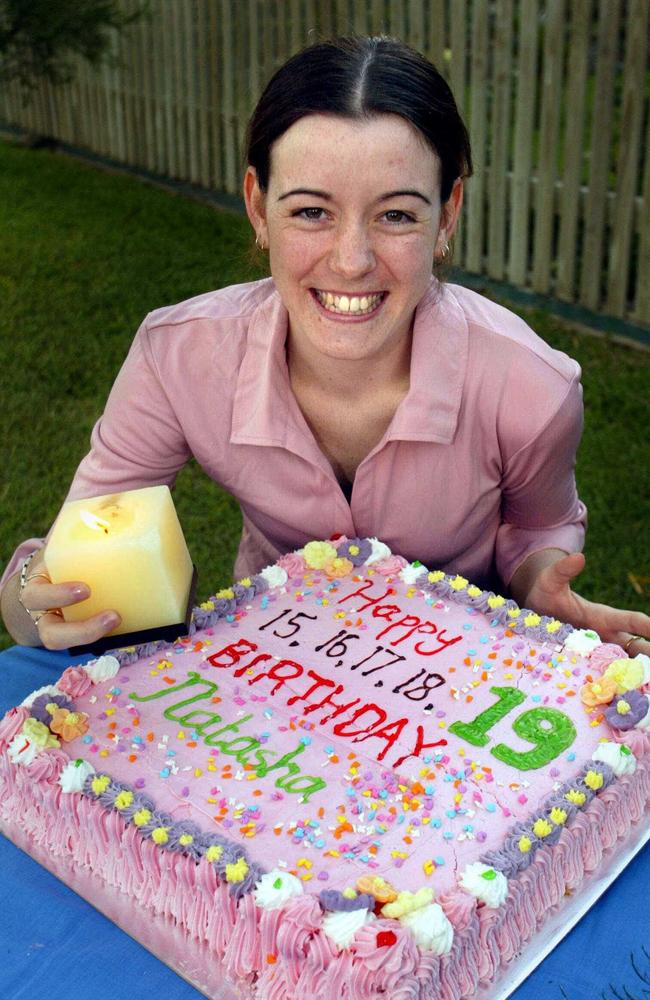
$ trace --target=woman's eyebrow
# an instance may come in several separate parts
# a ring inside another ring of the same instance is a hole
[[[377,201],[383,201],[402,196],[408,196],[420,198],[429,205],[431,205],[431,200],[426,195],[415,189],[406,189],[402,190],[397,190],[389,192],[381,196]]]
[[[298,189],[293,189],[279,196],[278,201],[285,199],[293,195],[304,195],[313,196],[325,200],[332,200],[332,195],[326,192],[320,190],[304,188],[296,188]]]
[[[304,195],[316,197],[328,201],[332,200],[332,195],[322,190],[305,188],[297,188],[289,191],[279,196],[278,201],[283,200],[293,195]],[[380,196],[377,201],[385,201],[396,197],[405,196],[417,197],[424,201],[426,204],[431,205],[431,201],[426,195],[415,189],[405,189],[392,191]]]

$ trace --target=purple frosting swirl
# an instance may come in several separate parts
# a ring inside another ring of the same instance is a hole
[[[254,862],[247,862],[249,866],[248,872],[241,881],[228,883],[230,895],[238,899],[252,891],[261,877],[265,874],[265,870],[258,864]]]
[[[198,861],[202,854],[201,833],[200,829],[192,821],[186,820],[174,822],[168,833],[169,838],[165,846],[167,850],[186,854],[196,861]],[[188,844],[181,843],[181,837],[188,836],[192,838],[192,842]]]

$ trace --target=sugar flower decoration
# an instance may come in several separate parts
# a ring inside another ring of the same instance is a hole
[[[335,557],[332,561],[327,563],[324,567],[324,573],[330,580],[339,579],[351,574],[354,568],[353,564],[349,559],[341,557]]]
[[[379,876],[369,876],[365,875],[357,879],[356,886],[359,892],[368,894],[374,898],[376,903],[385,904],[393,902],[398,898],[398,891],[388,882]]]
[[[627,692],[640,687],[644,682],[644,676],[645,672],[642,664],[637,659],[620,659],[613,661],[606,669],[602,677],[611,679],[616,684],[616,694],[623,694]]]
[[[574,629],[568,636],[564,644],[565,651],[572,652],[582,656],[588,656],[597,646],[601,645],[601,639],[595,631],[591,630]]]
[[[404,891],[399,893],[395,901],[388,903],[382,907],[381,912],[383,916],[395,919],[400,919],[407,914],[412,913],[432,903],[434,898],[434,893],[431,888],[426,887],[419,890],[415,893]]]
[[[626,731],[635,727],[644,719],[650,707],[650,699],[636,690],[631,690],[622,695],[616,696],[613,702],[605,711],[605,719],[609,725],[616,729]]]
[[[434,902],[406,914],[400,918],[400,923],[411,931],[419,948],[432,952],[437,955],[444,955],[451,951],[454,936],[453,927],[439,904]]]
[[[68,763],[61,772],[58,782],[64,794],[80,793],[83,789],[86,779],[96,772],[92,764],[80,758]]]
[[[22,730],[22,734],[32,742],[38,749],[46,749],[60,746],[60,742],[50,731],[46,725],[36,719],[30,718],[25,721]]]
[[[79,712],[71,712],[64,708],[54,710],[50,723],[50,727],[51,731],[59,735],[64,742],[69,742],[86,733],[88,729],[88,717],[85,713]]]
[[[367,539],[352,538],[354,539],[347,539],[338,549],[338,556],[346,559],[350,561],[354,567],[361,567],[371,555],[373,550],[371,542]]]
[[[612,677],[603,676],[583,686],[580,691],[580,697],[583,704],[590,709],[602,704],[609,704],[616,694],[617,688],[616,682]]]
[[[312,569],[322,569],[329,563],[336,559],[338,555],[337,551],[331,543],[322,541],[310,541],[304,548],[302,552],[303,558],[307,566]]]

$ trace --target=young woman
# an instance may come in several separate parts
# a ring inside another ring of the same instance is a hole
[[[150,314],[140,328],[72,485],[70,499],[172,482],[190,455],[241,503],[244,527],[235,573],[251,573],[310,539],[338,534],[382,537],[397,553],[510,592],[520,604],[600,633],[603,640],[619,642],[629,653],[650,652],[648,616],[592,604],[571,591],[571,582],[581,571],[586,512],[575,491],[574,466],[582,419],[578,364],[544,344],[516,315],[463,288],[443,284],[431,271],[447,257],[462,205],[464,180],[472,171],[467,134],[447,84],[427,60],[397,40],[361,37],[316,45],[291,58],[270,81],[250,121],[243,195],[259,248],[269,250],[271,279],[220,290]],[[113,629],[119,619],[110,609],[81,623],[65,624],[58,609],[85,599],[89,590],[82,580],[53,585],[44,570],[38,538],[19,547],[5,574],[1,608],[7,627],[18,642],[58,648],[89,642]]]

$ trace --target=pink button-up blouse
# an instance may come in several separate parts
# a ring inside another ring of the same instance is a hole
[[[576,362],[545,344],[517,315],[465,288],[433,282],[415,314],[409,389],[382,439],[358,466],[349,503],[327,459],[319,449],[291,391],[285,355],[287,313],[271,279],[222,289],[151,313],[142,324],[92,434],[91,449],[78,468],[68,496],[73,499],[172,482],[192,454],[208,475],[239,500],[245,523],[234,575],[251,574],[311,539],[342,533],[348,536],[377,536],[404,557],[462,575],[484,586],[498,577],[506,586],[519,564],[531,553],[551,546],[571,552],[582,548],[586,511],[575,490],[574,463],[582,425],[580,370]],[[4,580],[42,540],[32,538],[20,546],[6,570]]]

